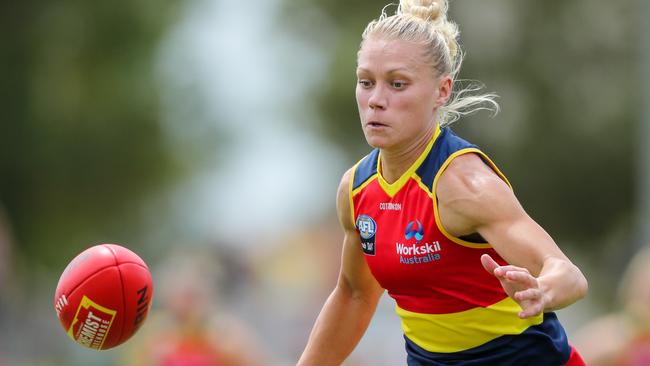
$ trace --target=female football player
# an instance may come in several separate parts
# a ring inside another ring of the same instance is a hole
[[[584,365],[579,355],[569,344],[564,330],[553,311],[570,305],[587,294],[587,282],[580,270],[566,257],[546,231],[527,215],[515,196],[507,179],[481,150],[454,134],[448,125],[464,115],[482,107],[498,108],[491,95],[474,95],[455,84],[462,59],[457,25],[447,19],[447,0],[401,0],[394,16],[384,13],[365,28],[357,58],[357,78],[356,95],[362,128],[367,142],[376,149],[344,174],[338,191],[337,212],[345,234],[339,281],[320,313],[298,365],[339,365],[351,353],[366,330],[382,293],[386,290],[396,303],[396,311],[402,322],[408,365],[524,365],[528,366]]]

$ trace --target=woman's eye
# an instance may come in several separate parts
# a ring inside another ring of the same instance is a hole
[[[361,79],[357,82],[364,88],[370,88],[372,86],[372,82],[369,80],[365,79]]]
[[[393,81],[392,84],[393,88],[398,89],[403,89],[406,85],[406,83],[402,81]]]

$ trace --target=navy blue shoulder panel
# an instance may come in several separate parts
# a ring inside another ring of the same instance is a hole
[[[352,191],[357,188],[370,178],[377,173],[377,166],[379,154],[379,149],[375,149],[360,161],[355,170],[354,175],[354,179],[352,187]]]
[[[441,130],[431,150],[428,155],[416,171],[417,175],[421,178],[422,182],[432,191],[433,181],[439,170],[449,156],[458,151],[467,148],[476,148],[478,147],[459,137],[448,127],[443,127]]]

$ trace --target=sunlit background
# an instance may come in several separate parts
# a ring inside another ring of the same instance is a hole
[[[379,14],[383,4],[369,0],[256,0],[250,1],[192,0],[85,2],[69,0],[50,2],[28,0],[2,3],[0,10],[0,117],[0,366],[48,365],[145,365],[140,354],[155,337],[157,321],[183,278],[203,280],[217,342],[232,343],[242,353],[253,353],[253,364],[295,365],[319,310],[336,281],[342,237],[335,217],[334,198],[341,174],[369,151],[360,129],[354,96],[356,53],[364,26]],[[460,24],[462,45],[468,53],[460,78],[479,80],[498,95],[502,111],[494,118],[482,112],[460,121],[453,129],[488,153],[509,177],[522,204],[582,270],[591,282],[589,298],[558,313],[570,336],[595,318],[619,308],[618,287],[626,265],[637,249],[650,244],[650,26],[650,3],[644,0],[592,1],[451,0],[451,18]],[[152,317],[131,341],[113,350],[95,353],[72,343],[58,323],[53,306],[53,294],[60,274],[72,257],[93,244],[119,243],[140,254],[153,270],[156,297]],[[367,333],[346,365],[401,365],[405,359],[401,329],[390,298],[384,298]]]

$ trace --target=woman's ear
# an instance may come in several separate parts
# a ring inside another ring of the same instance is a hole
[[[438,85],[438,93],[435,105],[436,109],[443,105],[448,101],[451,96],[452,90],[452,80],[449,75],[445,75],[440,78]]]

